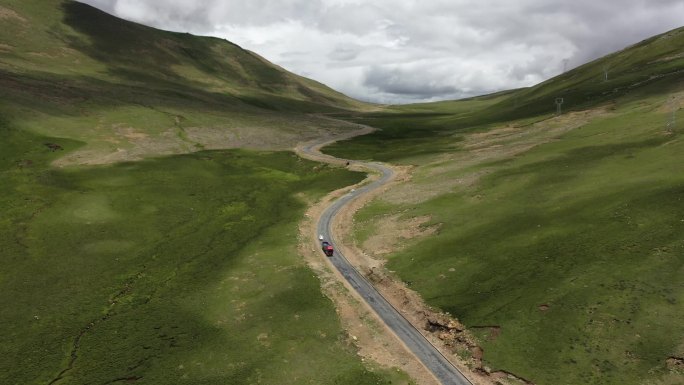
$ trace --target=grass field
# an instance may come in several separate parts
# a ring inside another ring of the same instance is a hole
[[[404,374],[363,364],[340,326],[332,305],[296,252],[297,224],[308,200],[360,180],[361,175],[313,164],[286,152],[258,152],[225,148],[286,149],[299,141],[356,127],[310,115],[324,113],[381,128],[379,132],[327,148],[344,158],[375,159],[415,165],[413,180],[358,213],[358,238],[362,240],[381,230],[377,220],[389,214],[428,216],[439,231],[428,239],[403,241],[407,248],[389,256],[388,266],[433,304],[459,317],[479,338],[487,367],[509,371],[540,384],[682,384],[684,372],[666,360],[684,357],[683,221],[682,130],[664,129],[676,94],[682,100],[684,30],[680,29],[643,42],[531,88],[459,101],[383,108],[362,104],[308,79],[300,78],[227,41],[161,31],[117,19],[80,3],[58,0],[4,0],[0,6],[0,211],[0,304],[0,383],[37,384],[190,383],[194,384],[245,383],[375,384],[411,382]],[[552,119],[555,98],[564,97],[564,111],[600,111],[573,124],[569,118]]]
[[[126,383],[157,384],[351,384],[411,383],[405,373],[364,363],[341,327],[332,302],[321,293],[319,281],[297,253],[298,224],[308,203],[363,178],[361,174],[321,166],[284,151],[299,142],[357,127],[308,114],[361,109],[364,105],[311,80],[294,75],[225,40],[162,31],[112,17],[89,6],[72,1],[5,0],[0,3],[0,182],[0,303],[4,304],[0,319],[0,384],[103,384]]]
[[[340,113],[339,117],[382,129],[371,134],[355,138],[349,141],[341,141],[325,147],[325,152],[340,157],[354,159],[372,159],[406,164],[412,162],[414,157],[428,156],[457,149],[453,139],[462,133],[464,127],[455,127],[449,122],[455,119],[464,119],[477,114],[487,107],[509,97],[511,92],[498,95],[455,101],[399,106],[391,106],[377,112],[350,115]]]
[[[572,92],[589,96],[583,106],[593,111],[586,116],[579,112],[556,119],[524,106],[526,97],[562,90],[568,78],[587,79],[600,75],[601,61],[536,87],[478,100],[400,107],[358,118],[384,130],[374,135],[334,145],[329,152],[349,158],[370,158],[414,165],[413,179],[388,193],[356,214],[356,240],[361,244],[382,229],[382,219],[399,214],[401,219],[428,216],[432,219],[422,226],[438,226],[437,235],[398,243],[408,246],[387,256],[387,266],[431,304],[456,316],[476,334],[484,351],[484,364],[493,370],[505,370],[540,384],[678,384],[684,382],[684,371],[667,359],[684,356],[684,218],[684,177],[681,171],[683,144],[681,59],[661,53],[680,50],[684,44],[663,45],[683,36],[682,29],[647,41],[603,60],[613,60],[616,56],[632,58],[633,66],[620,69],[632,77],[622,78],[615,72],[614,83],[633,85],[606,96],[600,88],[608,86],[599,80],[594,87],[588,79]],[[675,107],[679,128],[666,127]],[[502,108],[517,98],[522,110]],[[648,75],[667,66],[665,77]],[[498,107],[504,111],[493,117],[488,113]],[[635,63],[658,63],[639,67]],[[639,84],[643,76],[651,80]]]
[[[80,144],[14,130],[2,122],[1,169],[2,176],[0,238],[3,268],[0,274],[2,304],[0,348],[0,382],[22,384],[100,384],[120,382],[163,384],[184,382],[196,384],[235,383],[304,383],[329,384],[406,382],[402,373],[375,373],[362,364],[340,326],[330,300],[321,294],[318,281],[296,253],[297,223],[306,205],[295,193],[313,200],[330,190],[359,181],[363,176],[340,169],[322,168],[286,152],[211,151],[108,166],[54,170],[47,164],[62,151],[52,152],[44,144],[58,141],[67,152]]]
[[[665,373],[666,358],[683,354],[684,323],[682,275],[684,266],[684,180],[678,171],[683,143],[680,136],[665,136],[655,118],[637,109],[618,118],[605,118],[566,135],[557,143],[547,144],[501,165],[483,165],[493,171],[474,188],[436,198],[411,211],[409,215],[431,215],[434,223],[441,223],[440,234],[391,257],[388,268],[395,270],[431,303],[455,315],[471,327],[492,325],[501,326],[501,333],[494,341],[482,335],[485,358],[492,367],[505,369],[541,384],[571,383],[584,384],[636,384]]]

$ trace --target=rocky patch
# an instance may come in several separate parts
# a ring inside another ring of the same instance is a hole
[[[666,359],[666,365],[669,370],[684,370],[684,357],[671,356]]]
[[[44,145],[50,149],[53,152],[60,150],[63,150],[63,147],[60,145],[53,143],[44,143]]]

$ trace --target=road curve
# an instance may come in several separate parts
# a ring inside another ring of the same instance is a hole
[[[348,282],[385,323],[423,363],[443,385],[473,385],[470,381],[439,352],[428,340],[385,299],[359,271],[358,272],[337,248],[335,252],[329,260]],[[369,192],[382,186],[392,179],[394,175],[393,170],[379,163],[367,163],[351,161],[356,164],[360,164],[381,174],[380,178],[346,194],[338,199],[324,211],[317,226],[318,233],[335,245],[335,236],[332,232],[331,224],[334,218],[343,207],[355,199]],[[299,150],[310,157],[318,159],[325,159],[338,163],[347,161],[319,153],[319,148],[334,141],[324,142],[320,141],[303,146]]]

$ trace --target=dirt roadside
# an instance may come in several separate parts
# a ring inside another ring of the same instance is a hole
[[[528,385],[533,382],[505,371],[495,371],[487,367],[483,361],[484,352],[470,332],[456,319],[429,307],[417,293],[411,290],[394,274],[385,268],[383,254],[397,250],[369,249],[372,244],[399,244],[403,241],[428,236],[439,228],[420,226],[431,218],[401,219],[400,215],[391,213],[377,221],[380,231],[359,246],[354,238],[354,216],[357,211],[373,200],[379,197],[390,202],[405,203],[419,203],[446,189],[473,185],[487,171],[465,172],[457,178],[444,178],[443,175],[464,169],[473,164],[510,157],[529,150],[541,144],[556,140],[560,135],[586,124],[594,119],[611,114],[605,107],[593,110],[577,112],[523,126],[501,126],[485,132],[468,135],[462,144],[463,150],[461,154],[448,154],[442,157],[436,157],[427,173],[419,168],[391,166],[395,173],[394,179],[383,187],[359,198],[343,208],[332,224],[339,243],[336,245],[346,257],[404,317],[408,320],[475,385],[493,384]],[[390,330],[390,339],[395,347],[393,351],[385,349],[383,357],[377,358],[378,354],[370,341],[357,341],[361,355],[384,365],[388,362],[397,362],[391,354],[401,354],[402,345]],[[302,230],[302,242],[310,248],[317,251],[315,224],[323,211],[310,211],[311,226]],[[308,156],[301,155],[313,160],[343,165],[347,162],[326,155]],[[489,339],[495,339],[503,331],[496,325],[477,327],[489,333]],[[344,326],[358,321],[359,316],[340,311]],[[425,383],[420,371],[406,367],[401,367],[421,384]],[[314,252],[309,258],[325,266],[326,262],[318,252]],[[345,135],[344,139],[372,132],[367,128]],[[331,273],[329,265],[327,280],[336,279],[344,283],[342,276]],[[351,161],[349,168],[365,171],[361,165]],[[359,299],[357,306],[361,307],[367,314],[371,310]],[[331,195],[319,206],[323,208],[333,199]],[[337,192],[337,196],[354,187],[349,187]],[[322,144],[312,149],[321,149]],[[357,328],[353,333],[360,333]],[[335,302],[339,309],[341,305]]]
[[[418,294],[407,288],[403,283],[384,268],[382,260],[373,258],[356,246],[352,239],[353,217],[355,212],[373,199],[400,183],[410,180],[411,167],[390,166],[395,172],[395,178],[385,186],[354,201],[340,212],[333,223],[334,233],[344,241],[337,246],[352,264],[367,277],[388,301],[396,308],[475,385],[486,385],[508,383],[517,384],[522,382],[506,373],[490,373],[481,365],[482,351],[474,342],[472,337],[458,321],[427,306]],[[316,225],[325,208],[338,197],[359,186],[349,186],[332,193],[310,207],[300,227],[300,252],[321,280],[324,293],[333,300],[344,327],[357,347],[362,358],[371,360],[382,366],[399,368],[407,373],[420,384],[430,385],[439,383],[423,365],[376,315],[364,301],[347,285],[346,281],[319,252]],[[302,151],[308,144],[300,144],[295,151],[301,156],[316,161],[345,166],[348,161],[325,155],[309,155]],[[330,137],[328,142],[311,147],[316,150],[332,142],[370,133],[374,130],[368,126],[337,137]],[[368,171],[361,164],[352,161],[348,166],[351,170]],[[369,179],[375,179],[378,175],[371,175]]]
[[[354,290],[348,286],[347,282],[322,254],[319,250],[316,226],[323,212],[332,202],[352,189],[378,177],[370,174],[369,178],[356,185],[336,190],[317,202],[311,202],[299,229],[299,252],[321,281],[323,293],[330,298],[333,302],[349,342],[356,346],[363,361],[367,360],[386,368],[397,368],[407,373],[413,380],[422,385],[440,385],[430,372],[398,339]],[[312,156],[302,150],[307,143],[301,143],[294,151],[300,156],[314,161],[343,166],[347,165],[345,160],[321,154]],[[348,139],[373,132],[373,128],[361,126],[357,130],[337,136],[328,136],[330,142]],[[353,162],[348,168],[355,171],[368,171]],[[323,144],[313,148],[319,149]]]

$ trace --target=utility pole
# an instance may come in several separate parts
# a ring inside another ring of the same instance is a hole
[[[562,112],[562,108],[561,107],[564,102],[564,99],[562,98],[556,98],[555,103],[557,107],[557,109],[556,116],[560,116]]]
[[[604,81],[608,81],[608,76],[610,68],[610,66],[609,64],[605,64],[603,67],[604,77]]]
[[[562,64],[563,62],[563,73],[567,72],[567,68],[569,63],[569,59],[565,58],[567,59],[563,59]]]
[[[676,115],[679,105],[677,97],[673,97],[671,104],[672,104],[672,108],[671,117],[669,121],[666,126],[670,132],[674,132],[676,128]]]

